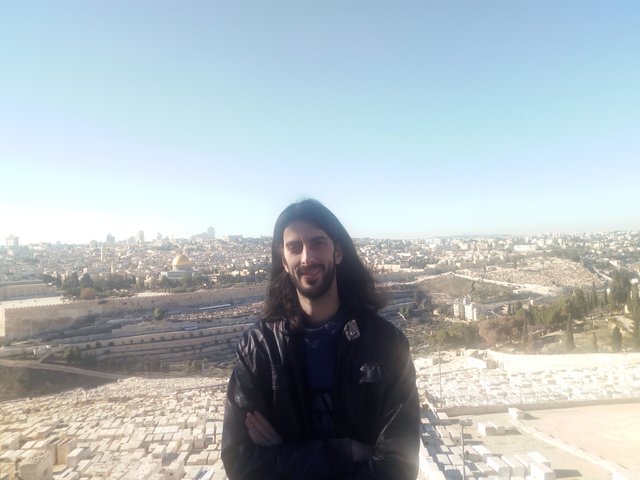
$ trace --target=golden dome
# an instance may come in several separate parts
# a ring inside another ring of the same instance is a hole
[[[177,267],[190,267],[192,266],[191,262],[187,256],[181,253],[177,255],[176,256],[172,262],[172,267],[176,268]]]

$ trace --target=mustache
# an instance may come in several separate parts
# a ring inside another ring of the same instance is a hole
[[[312,266],[300,267],[297,269],[297,273],[301,275],[307,273],[311,273],[317,270],[318,269],[324,270],[324,267],[321,265],[314,265]]]

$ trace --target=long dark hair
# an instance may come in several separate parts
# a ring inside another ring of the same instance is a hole
[[[294,221],[303,221],[322,229],[337,244],[341,246],[343,255],[342,260],[336,267],[337,287],[341,306],[351,314],[361,318],[377,313],[384,303],[382,296],[376,291],[374,278],[359,257],[353,241],[337,217],[319,201],[312,199],[307,199],[288,206],[280,215],[275,224],[272,243],[272,262],[268,288],[264,308],[265,319],[270,322],[285,319],[292,328],[299,328],[302,313],[295,287],[283,266],[283,236],[285,228]]]

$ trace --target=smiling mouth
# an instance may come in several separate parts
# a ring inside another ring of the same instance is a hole
[[[306,268],[300,271],[299,273],[300,277],[309,278],[314,278],[320,276],[322,272],[322,268],[320,267],[312,267],[310,268]]]

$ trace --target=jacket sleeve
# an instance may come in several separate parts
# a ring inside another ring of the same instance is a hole
[[[255,352],[239,346],[237,351],[238,360],[230,379],[227,394],[222,439],[221,457],[229,480],[278,479],[337,479],[344,478],[356,468],[352,459],[350,439],[337,439],[310,441],[288,442],[275,446],[257,446],[251,441],[244,423],[247,412],[258,410],[269,420],[269,404],[271,393],[271,384],[265,385],[265,375],[256,375],[259,369],[271,368],[267,358],[260,359]],[[270,381],[270,372],[262,372],[267,374]]]
[[[374,453],[368,462],[360,464],[355,478],[359,480],[371,479],[386,480],[415,480],[417,476],[419,463],[420,435],[420,408],[417,390],[415,369],[410,355],[408,342],[405,336],[400,331],[396,329],[396,343],[397,347],[394,357],[393,366],[387,381],[383,411],[384,418],[381,429],[374,447]]]

